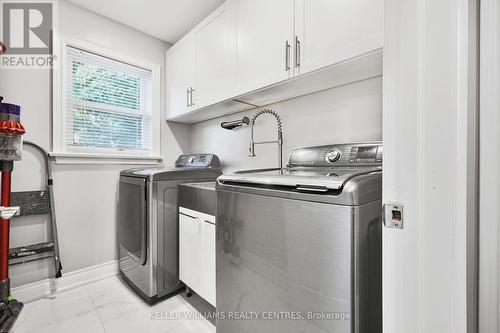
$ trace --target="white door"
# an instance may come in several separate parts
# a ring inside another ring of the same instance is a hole
[[[202,236],[202,225],[197,217],[188,215],[180,212],[179,217],[179,272],[180,280],[195,291],[198,292],[203,289],[202,284],[202,276],[200,269],[202,266],[202,246],[201,242]]]
[[[184,114],[192,109],[191,92],[194,88],[195,74],[195,41],[192,37],[182,41],[167,52],[167,119]]]
[[[479,236],[479,333],[500,332],[500,323],[499,319],[500,311],[500,176],[500,45],[500,4],[498,0],[482,0],[480,11],[480,27],[481,31],[480,44],[480,93],[479,132],[479,215],[480,219]]]
[[[206,221],[202,223],[202,237],[203,269],[202,267],[203,275],[203,288],[202,286],[203,294],[201,296],[214,306],[216,306],[216,242],[215,225]]]
[[[476,208],[476,123],[477,115],[476,100],[475,38],[477,34],[474,1],[387,0],[385,6],[385,24],[383,96],[383,199],[385,203],[396,202],[403,204],[402,229],[383,228],[383,333],[475,333],[476,320],[475,289],[477,285],[475,268]],[[484,114],[484,104],[481,100],[481,118]],[[500,151],[494,146],[488,152]],[[497,95],[499,87],[491,87]],[[498,0],[494,0],[495,6],[500,9]],[[495,68],[488,68],[489,73],[495,72]],[[485,226],[481,216],[481,230]],[[493,319],[498,323],[498,312]],[[494,28],[499,31],[497,19]],[[490,45],[498,44],[496,38]],[[496,121],[490,117],[488,124]],[[496,329],[484,332],[500,332]]]
[[[384,22],[384,0],[296,0],[296,28],[299,45],[298,49],[299,53],[298,58],[300,66],[296,71],[298,75],[327,66],[379,48],[383,46]]]
[[[228,1],[216,10],[195,32],[196,38],[196,88],[193,94],[193,102],[196,109],[222,101],[235,96],[236,70],[236,16],[234,10],[234,2]]]
[[[286,79],[293,75],[292,63],[294,24],[294,0],[236,0],[238,23],[237,31],[238,39],[237,53],[238,57],[238,94],[244,93],[273,84]]]

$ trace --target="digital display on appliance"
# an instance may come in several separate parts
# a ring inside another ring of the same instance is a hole
[[[363,159],[372,159],[376,158],[376,157],[378,146],[365,146],[363,147],[359,147],[357,153],[356,158]]]

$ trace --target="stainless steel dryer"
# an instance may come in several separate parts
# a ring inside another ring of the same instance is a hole
[[[183,286],[179,279],[178,270],[178,185],[182,183],[195,182],[214,181],[221,173],[221,166],[218,157],[212,154],[192,154],[180,156],[172,168],[133,169],[122,171],[120,175],[118,213],[119,271],[124,280],[147,302],[152,303],[158,299],[173,293]]]
[[[247,171],[219,177],[217,187],[218,222],[217,267],[217,310],[225,315],[217,319],[217,333],[267,332],[278,333],[319,332],[342,333],[382,333],[382,266],[381,251],[382,144],[372,143],[334,145],[295,149],[290,157],[288,168],[282,169]]]

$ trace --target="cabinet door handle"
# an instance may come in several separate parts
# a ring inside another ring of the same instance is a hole
[[[195,90],[191,87],[190,90],[190,106],[194,106],[195,104],[193,101],[193,94]]]
[[[186,92],[186,106],[189,107],[190,105],[190,89],[187,89]]]
[[[197,220],[197,217],[193,216],[190,215],[182,212],[179,212],[179,214],[192,219]]]
[[[290,44],[288,40],[287,40],[285,44],[285,71],[289,71],[290,69]]]
[[[295,67],[297,68],[301,66],[301,44],[297,36],[295,36]]]

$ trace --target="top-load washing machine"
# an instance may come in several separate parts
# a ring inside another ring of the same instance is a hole
[[[192,154],[179,156],[173,168],[162,168],[134,169],[122,171],[120,175],[118,213],[119,272],[124,279],[143,299],[150,303],[176,292],[183,286],[179,278],[178,247],[178,185],[182,183],[213,181],[221,174],[221,166],[218,157],[212,154]]]
[[[217,333],[241,333],[245,332],[276,333],[382,333],[382,245],[381,241],[382,179],[382,146],[380,142],[371,143],[332,145],[297,149],[291,154],[287,168],[248,171],[219,177],[217,187],[217,311],[228,315],[217,318]]]

